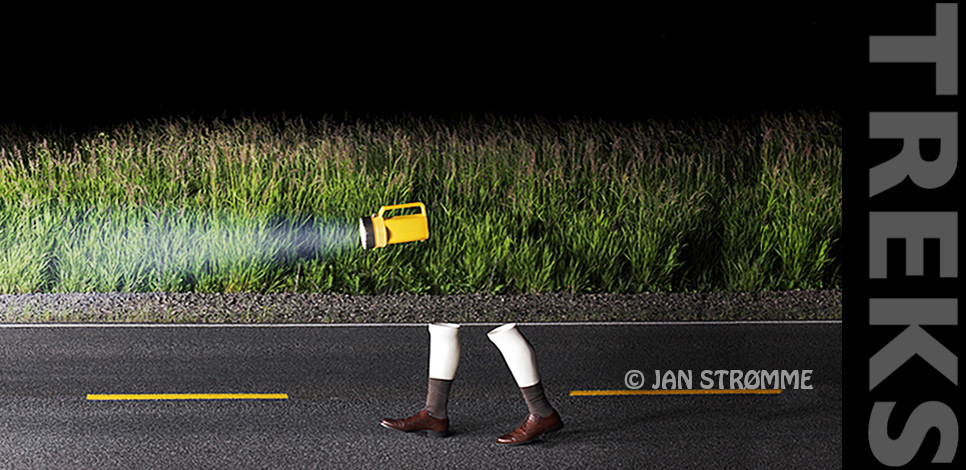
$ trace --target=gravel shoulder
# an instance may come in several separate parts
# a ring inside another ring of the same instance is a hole
[[[387,295],[301,294],[97,293],[39,294],[0,295],[0,323],[69,322],[258,323],[347,323],[404,322],[421,323],[439,321],[464,322],[618,321],[774,320],[840,320],[842,316],[842,294],[840,290],[802,290],[779,292],[731,293],[668,293],[621,295],[612,294],[430,295],[395,294]]]

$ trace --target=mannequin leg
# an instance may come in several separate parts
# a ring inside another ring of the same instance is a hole
[[[460,349],[458,338],[459,324],[443,323],[435,323],[428,326],[430,334],[429,381],[425,407],[415,415],[401,419],[383,419],[380,424],[384,427],[409,432],[420,431],[434,437],[445,437],[448,433],[448,424],[447,411],[449,391],[458,365]]]
[[[447,418],[447,408],[449,391],[456,372],[459,360],[460,350],[458,338],[459,324],[439,323],[429,325],[430,337],[429,383],[425,408],[431,416],[441,419]]]
[[[527,404],[529,412],[527,419],[515,430],[498,438],[499,443],[513,445],[529,442],[542,434],[558,430],[564,426],[558,413],[553,409],[546,397],[538,372],[535,355],[532,347],[519,331],[514,324],[505,324],[489,332],[488,337],[501,352]]]

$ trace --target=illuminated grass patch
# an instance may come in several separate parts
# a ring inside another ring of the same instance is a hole
[[[623,124],[599,121],[483,118],[444,121],[422,118],[346,122],[248,118],[227,122],[180,119],[132,123],[84,134],[0,127],[0,293],[121,291],[278,292],[613,292],[812,289],[840,287],[841,185],[841,133],[836,116],[811,111],[784,115],[712,120],[658,120]],[[385,204],[423,201],[429,210],[430,238],[424,242],[366,252],[358,247],[357,220]]]

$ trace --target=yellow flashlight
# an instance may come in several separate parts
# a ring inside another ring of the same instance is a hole
[[[364,249],[373,249],[391,244],[426,240],[429,236],[426,209],[423,203],[419,202],[382,206],[377,214],[360,218],[360,238]],[[386,218],[382,217],[386,211],[418,207],[420,213],[402,215]]]

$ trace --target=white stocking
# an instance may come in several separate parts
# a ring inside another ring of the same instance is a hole
[[[429,325],[430,339],[429,370],[429,378],[443,380],[453,380],[458,366],[460,350],[458,335],[460,325],[449,323],[436,323]]]
[[[489,332],[487,336],[498,348],[502,354],[515,380],[520,388],[528,387],[537,384],[539,380],[535,355],[532,347],[517,329],[514,323],[503,325]]]

